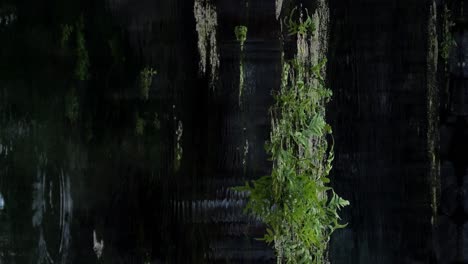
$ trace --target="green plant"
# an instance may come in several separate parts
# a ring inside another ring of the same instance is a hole
[[[248,30],[246,26],[240,25],[235,27],[235,35],[238,42],[240,42],[241,46],[242,47],[247,38],[247,32]]]
[[[284,62],[280,89],[274,95],[275,103],[271,110],[272,121],[270,139],[265,147],[273,163],[271,174],[234,189],[249,193],[249,199],[245,210],[266,224],[266,234],[260,239],[274,245],[279,263],[326,263],[326,252],[331,235],[336,229],[346,227],[339,223],[338,211],[350,203],[337,195],[329,185],[329,175],[334,157],[333,152],[333,140],[330,145],[326,137],[331,137],[332,130],[325,120],[325,106],[332,96],[331,90],[327,88],[321,74],[327,60],[314,64],[311,58],[299,52],[294,58]],[[290,26],[303,36],[302,41],[316,29],[311,24],[292,25],[290,21]],[[313,21],[309,16],[306,21]]]
[[[303,13],[301,12],[299,16],[299,23],[295,22],[293,16],[294,18],[294,14],[298,7],[294,7],[296,8],[293,8],[289,17],[285,17],[284,22],[284,23],[287,28],[289,36],[290,35],[300,34],[305,35],[309,32],[314,32],[315,30],[315,24],[314,24],[311,16],[309,16],[308,11],[309,10],[305,9],[306,13],[306,19],[307,20],[303,21]]]
[[[154,69],[149,67],[145,67],[140,73],[140,81],[141,97],[145,100],[147,100],[149,97],[149,90],[151,86],[153,78],[153,76],[157,74],[157,73]]]

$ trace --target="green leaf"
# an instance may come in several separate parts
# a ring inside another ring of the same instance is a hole
[[[314,136],[322,136],[326,123],[324,120],[323,116],[319,115],[315,115],[312,119],[309,125],[309,129]]]

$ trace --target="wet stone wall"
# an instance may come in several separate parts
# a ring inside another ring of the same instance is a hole
[[[429,263],[433,260],[432,249],[431,201],[430,180],[428,176],[427,137],[426,75],[427,69],[427,24],[429,13],[429,1],[330,1],[331,30],[328,73],[330,84],[335,94],[329,109],[329,119],[332,123],[337,149],[332,181],[338,193],[350,200],[351,206],[344,209],[344,218],[350,223],[346,229],[336,233],[332,240],[331,263]]]
[[[276,263],[273,249],[257,239],[265,230],[259,222],[241,213],[247,197],[228,188],[270,173],[271,165],[263,147],[270,130],[269,108],[273,102],[271,94],[280,84],[282,46],[280,38],[279,6],[288,9],[302,1],[244,0],[197,1],[205,10],[197,19],[194,1],[69,0],[63,1],[7,1],[0,13],[0,161],[0,263]],[[433,262],[431,190],[427,149],[427,29],[430,2],[421,0],[367,1],[330,0],[330,33],[327,78],[334,95],[328,111],[328,120],[333,126],[336,156],[331,180],[338,193],[352,203],[343,212],[343,220],[350,225],[334,234],[329,257],[332,263],[429,263]],[[240,46],[235,37],[234,28],[239,25],[248,26],[248,33],[243,52],[244,92],[239,97],[239,74]],[[312,10],[314,2],[303,0],[302,4]],[[205,44],[200,45],[200,32],[204,32]]]

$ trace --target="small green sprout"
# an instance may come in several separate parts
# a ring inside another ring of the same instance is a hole
[[[240,25],[235,27],[235,34],[237,41],[241,43],[241,45],[243,45],[247,38],[247,32],[248,30],[246,26]]]

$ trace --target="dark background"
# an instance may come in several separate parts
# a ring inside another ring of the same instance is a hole
[[[275,263],[273,250],[262,242],[253,239],[262,235],[263,225],[241,214],[246,199],[228,188],[270,173],[270,163],[262,145],[269,137],[270,122],[268,110],[273,101],[271,92],[279,87],[281,66],[280,22],[276,20],[274,0],[249,0],[247,8],[244,1],[214,0],[218,15],[217,36],[221,65],[214,91],[209,85],[209,78],[200,74],[192,0],[28,1],[3,1],[0,14],[15,13],[18,19],[8,25],[0,24],[0,190],[7,206],[0,213],[0,263],[132,263]],[[430,0],[330,0],[330,31],[327,78],[334,95],[328,109],[328,120],[334,129],[335,159],[331,180],[336,192],[352,203],[342,211],[343,221],[350,223],[348,227],[335,233],[331,242],[330,259],[332,263],[468,263],[468,254],[463,253],[463,240],[453,238],[464,230],[438,231],[431,206],[432,192],[427,144],[428,118],[427,96],[428,84],[428,25]],[[73,38],[68,49],[60,46],[61,24],[74,24],[82,15],[84,22],[84,31],[90,62],[90,80],[80,81],[72,76],[76,59]],[[239,45],[235,40],[234,27],[241,24],[248,26],[248,35],[245,47],[245,94],[242,106],[238,105]],[[147,101],[139,96],[138,72],[147,66],[157,69]],[[179,169],[174,162],[178,123],[184,124],[181,142],[183,155]],[[66,117],[71,93],[78,101],[79,113],[76,121]],[[104,241],[103,256],[98,260],[93,249],[93,231]],[[451,153],[455,157],[461,156],[466,141],[457,141]],[[299,2],[285,1],[283,16]],[[143,134],[136,132],[137,119],[145,121]],[[303,6],[313,9],[315,3],[303,0]],[[245,141],[250,151],[244,157]],[[441,251],[441,245],[448,245],[449,251]],[[441,238],[435,235],[436,231],[446,235]],[[155,113],[160,125],[154,125]]]

